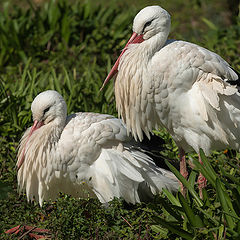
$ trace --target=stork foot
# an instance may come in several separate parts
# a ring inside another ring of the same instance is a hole
[[[202,189],[206,187],[207,183],[207,179],[201,174],[203,173],[200,173],[197,181],[198,185],[200,198],[203,199],[203,196]]]
[[[187,191],[186,187],[181,183],[183,182],[178,182],[180,183],[181,191],[182,194],[185,198]],[[187,179],[188,175],[188,172],[185,172],[181,173],[184,178]]]
[[[17,226],[12,228],[4,232],[7,234],[13,234],[18,235],[16,234],[21,234],[20,238],[18,239],[22,239],[25,235],[26,236],[30,237],[30,239],[39,239],[43,238],[45,239],[49,238],[50,239],[51,234],[50,230],[38,228],[36,227],[27,226],[23,225],[19,225]],[[39,235],[38,233],[45,234],[43,235]]]
[[[207,179],[204,177],[202,173],[200,173],[197,181],[198,185],[199,193],[200,198],[203,199],[203,196],[202,189],[206,187],[207,183]],[[198,154],[199,158],[199,162],[203,165],[203,162],[202,162],[200,154]]]

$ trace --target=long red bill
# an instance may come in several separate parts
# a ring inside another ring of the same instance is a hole
[[[22,155],[20,160],[18,164],[17,165],[17,170],[19,170],[22,165],[24,161],[26,149],[27,144],[33,132],[39,128],[43,125],[43,123],[41,120],[40,122],[36,120],[35,119],[33,126],[32,126],[28,137],[26,141]]]
[[[118,71],[118,67],[119,65],[120,59],[124,52],[126,51],[129,44],[133,44],[140,43],[144,41],[143,36],[142,34],[138,35],[137,33],[133,32],[133,33],[129,40],[122,51],[120,55],[116,61],[114,65],[106,78],[100,90],[101,91],[104,87],[113,77]]]

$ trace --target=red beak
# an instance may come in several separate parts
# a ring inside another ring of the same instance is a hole
[[[20,161],[17,166],[17,170],[19,170],[22,165],[24,161],[26,148],[28,142],[33,132],[39,128],[43,125],[43,123],[41,120],[40,122],[36,120],[35,119],[33,126],[31,128],[29,135],[25,144],[23,153]]]
[[[100,90],[101,91],[104,87],[112,78],[118,71],[118,67],[120,60],[121,57],[125,51],[126,51],[129,44],[133,44],[140,43],[144,41],[143,36],[142,34],[138,35],[137,33],[133,32],[133,33],[129,40],[122,51],[120,55],[116,61],[114,65],[106,78]]]

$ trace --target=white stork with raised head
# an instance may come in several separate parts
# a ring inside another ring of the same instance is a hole
[[[168,40],[171,22],[169,13],[159,6],[148,6],[140,11],[133,20],[133,34],[120,55],[106,79],[103,86],[117,73],[115,84],[116,103],[118,112],[126,124],[127,130],[132,133],[135,138],[142,140],[143,132],[148,135],[154,128],[165,127],[172,136],[179,148],[180,158],[180,171],[186,179],[188,174],[186,168],[185,152],[194,149],[198,154],[201,148],[207,156],[211,150],[218,150],[229,147],[240,151],[240,113],[239,74],[222,58],[217,54],[195,44],[183,41],[173,40]],[[205,178],[200,174],[198,179],[200,191],[205,184]]]

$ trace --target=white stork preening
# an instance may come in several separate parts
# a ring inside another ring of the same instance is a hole
[[[133,134],[134,138],[142,140],[143,132],[147,135],[155,128],[164,127],[169,131],[179,148],[180,158],[180,172],[187,178],[185,151],[194,150],[199,153],[200,148],[208,155],[211,150],[218,150],[229,147],[240,151],[240,95],[238,91],[239,76],[230,66],[227,62],[218,55],[198,45],[183,41],[173,40],[167,40],[169,34],[171,22],[169,13],[159,6],[148,6],[140,11],[133,20],[133,34],[104,82],[103,86],[118,72],[115,84],[115,93],[118,112],[126,124],[127,130]],[[201,173],[198,180],[200,186],[200,193],[205,181]]]
[[[91,196],[97,196],[102,203],[107,203],[115,197],[122,197],[128,202],[133,204],[152,196],[160,192],[162,188],[166,188],[171,191],[177,191],[179,185],[177,180],[172,173],[156,166],[150,157],[141,151],[139,144],[127,135],[127,131],[122,121],[109,115],[94,113],[78,113],[67,116],[67,109],[66,104],[62,96],[57,91],[49,90],[39,94],[32,103],[31,107],[34,123],[32,127],[27,129],[22,138],[19,149],[17,166],[18,170],[17,177],[20,191],[25,190],[28,200],[36,199],[42,207],[44,200],[55,199],[60,191],[66,193],[79,197],[90,195]]]

